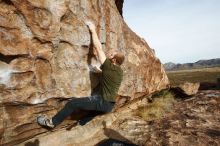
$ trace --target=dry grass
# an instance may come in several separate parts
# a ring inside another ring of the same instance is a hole
[[[219,79],[220,77],[220,67],[215,67],[211,68],[195,69],[190,70],[172,71],[167,72],[168,77],[171,83],[171,85],[177,85],[182,83],[186,81],[193,82],[203,82],[216,83],[218,77]]]
[[[175,100],[173,94],[167,90],[163,91],[162,91],[157,94],[153,96],[153,102],[143,107],[139,107],[137,111],[137,115],[141,117],[145,120],[149,121],[153,120],[158,119],[164,116],[166,112],[168,112],[171,108],[172,107]]]
[[[175,101],[175,98],[173,94],[167,90],[163,90],[152,96],[153,100],[153,102],[143,107],[139,107],[137,111],[137,115],[148,121],[149,121],[161,118],[171,109]],[[206,82],[215,83],[217,80],[217,78],[220,78],[220,67],[217,67],[213,68],[195,69],[191,70],[173,71],[167,72],[169,80],[170,80],[172,86],[173,85],[177,85],[187,81],[192,82]]]

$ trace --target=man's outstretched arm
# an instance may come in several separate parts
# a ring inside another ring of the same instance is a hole
[[[106,56],[102,48],[102,46],[100,40],[99,40],[96,32],[95,25],[91,22],[87,22],[87,26],[88,26],[92,36],[92,42],[94,46],[95,51],[97,52],[98,58],[101,63],[102,65],[106,59]]]

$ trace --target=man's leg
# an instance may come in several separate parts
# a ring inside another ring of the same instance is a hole
[[[106,101],[100,96],[98,96],[98,100],[99,100],[97,103],[96,111],[94,111],[91,113],[86,117],[80,120],[79,119],[79,124],[82,126],[89,122],[90,121],[95,117],[98,115],[100,115],[106,113],[111,112],[114,106],[114,103]]]
[[[81,98],[75,98],[68,102],[67,103],[64,107],[64,108],[59,111],[52,119],[48,119],[44,117],[41,116],[37,118],[37,121],[40,125],[52,128],[56,126],[62,122],[65,118],[69,116],[77,109],[89,110],[93,110],[100,111],[106,113],[111,111],[114,105],[112,103],[105,101],[102,97],[95,95],[94,96]]]
[[[52,122],[55,126],[59,124],[66,118],[72,114],[76,109],[93,110],[97,110],[98,98],[97,100],[95,96],[90,96],[92,97],[76,98],[75,98],[68,102],[67,103],[64,107],[64,108],[59,111],[52,119]]]

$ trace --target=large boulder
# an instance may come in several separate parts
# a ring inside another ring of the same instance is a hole
[[[88,19],[96,24],[98,34],[105,52],[115,49],[122,51],[126,56],[125,61],[122,67],[124,71],[124,76],[122,84],[119,90],[119,97],[129,97],[125,100],[132,100],[149,94],[167,87],[169,83],[167,76],[159,59],[155,56],[154,51],[150,48],[146,42],[129,29],[119,12],[121,12],[123,1],[107,0],[40,0],[0,0],[0,98],[0,127],[1,145],[14,145],[42,133],[48,132],[40,127],[35,122],[36,116],[43,114],[51,116],[57,112],[66,102],[71,97],[76,97],[89,96],[94,88],[98,83],[98,75],[90,71],[90,66],[98,64],[91,53],[91,37],[88,29],[85,23]]]
[[[195,95],[198,91],[200,87],[200,83],[196,82],[198,83],[185,82],[177,86],[172,87],[172,91],[173,90],[179,94],[185,96],[191,96]]]

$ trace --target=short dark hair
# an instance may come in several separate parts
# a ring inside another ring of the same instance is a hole
[[[116,63],[119,65],[121,65],[124,61],[125,57],[123,53],[119,52],[116,54],[115,54],[113,58],[116,59]]]

